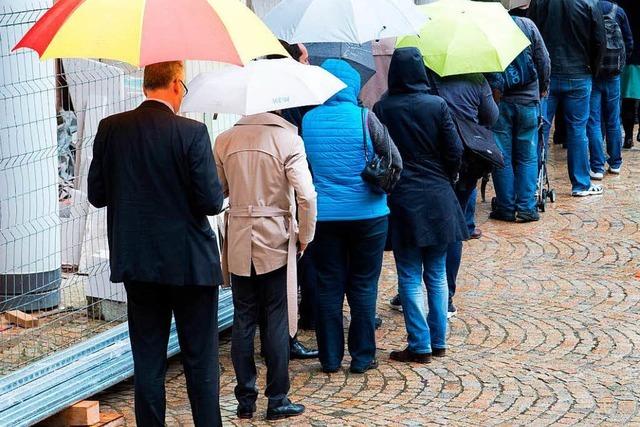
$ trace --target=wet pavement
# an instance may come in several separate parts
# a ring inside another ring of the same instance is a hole
[[[282,425],[400,425],[415,426],[429,424],[470,425],[546,425],[551,424],[602,425],[640,425],[640,280],[635,277],[640,268],[640,191],[640,150],[625,150],[622,175],[604,177],[605,195],[580,199],[571,197],[564,151],[556,147],[551,151],[550,174],[559,198],[535,224],[510,224],[488,220],[489,203],[478,203],[477,218],[484,237],[466,244],[457,299],[458,315],[450,324],[448,356],[426,365],[406,364],[388,361],[391,350],[404,348],[406,342],[403,315],[389,308],[388,301],[396,292],[396,276],[392,257],[387,253],[380,285],[379,312],[384,322],[377,334],[379,368],[363,375],[349,374],[347,359],[343,370],[333,375],[320,373],[318,361],[291,361],[291,400],[307,405],[305,416],[278,423]],[[185,383],[179,358],[173,358],[167,376],[167,425],[172,426],[192,425]],[[231,345],[227,334],[221,341],[221,402],[225,424],[252,425],[235,419],[234,377],[229,353]],[[129,425],[135,425],[133,414],[133,382],[129,380],[97,396],[101,403],[124,413]],[[266,398],[260,397],[254,424],[265,424]],[[314,344],[314,334],[305,332],[300,335],[303,343]],[[260,388],[264,388],[264,365],[260,362]]]

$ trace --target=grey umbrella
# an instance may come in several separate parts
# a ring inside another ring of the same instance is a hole
[[[310,61],[312,65],[321,65],[327,58],[336,58],[345,60],[351,64],[360,74],[362,82],[362,86],[375,74],[376,70],[375,63],[372,51],[372,44],[368,42],[361,45],[352,43],[337,43],[306,43],[305,45],[308,51]]]

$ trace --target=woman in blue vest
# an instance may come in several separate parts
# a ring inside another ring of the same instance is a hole
[[[303,119],[303,137],[318,196],[318,217],[314,254],[318,275],[316,333],[322,371],[330,373],[339,371],[344,356],[343,303],[345,294],[350,307],[351,317],[347,344],[352,358],[350,370],[355,373],[361,373],[377,367],[375,335],[375,319],[377,290],[387,232],[389,212],[386,195],[376,191],[363,181],[361,174],[366,164],[365,158],[371,158],[375,153],[386,156],[391,152],[392,166],[402,169],[400,156],[384,128],[371,112],[358,106],[357,96],[362,85],[358,72],[344,60],[329,59],[321,66],[348,85],[322,105],[308,112]]]

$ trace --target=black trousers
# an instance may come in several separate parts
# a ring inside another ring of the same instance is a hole
[[[257,375],[254,357],[254,343],[256,328],[260,320],[260,312],[264,311],[264,334],[262,342],[267,368],[267,378],[265,394],[269,400],[269,407],[276,407],[286,402],[290,386],[288,370],[289,358],[289,340],[286,283],[286,267],[258,276],[253,271],[251,277],[232,276],[232,283],[234,310],[234,319],[232,335],[231,355],[237,381],[235,394],[239,404],[245,407],[251,407],[257,399],[256,377]]]
[[[315,265],[313,253],[315,249],[313,241],[307,248],[303,257],[298,262],[298,282],[301,297],[299,307],[299,314],[301,323],[314,327],[315,325],[315,307],[317,299],[317,270]]]
[[[639,102],[638,100],[625,98],[622,102],[621,114],[622,122],[624,130],[624,134],[625,141],[633,141],[633,132],[637,117]]]
[[[165,425],[166,400],[165,395],[165,376],[167,368],[167,351],[172,312],[175,319],[194,423],[198,427],[222,426],[219,402],[218,323],[218,287],[213,287],[160,285],[154,283],[126,282],[125,286],[128,300],[128,323],[134,363],[135,403],[136,424],[140,426],[151,427],[161,427]]]
[[[556,111],[554,123],[555,129],[553,136],[554,145],[566,144],[567,136],[566,123],[564,119],[564,106],[560,103]]]

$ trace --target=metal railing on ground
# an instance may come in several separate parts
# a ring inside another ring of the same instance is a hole
[[[10,374],[0,379],[0,426],[29,426],[50,416],[71,405],[132,376],[133,372],[133,364],[127,326],[123,323],[89,339]],[[218,317],[220,331],[232,326],[233,312],[230,290],[223,290],[220,296],[220,309]],[[168,349],[168,358],[180,352],[175,324],[172,323]]]

